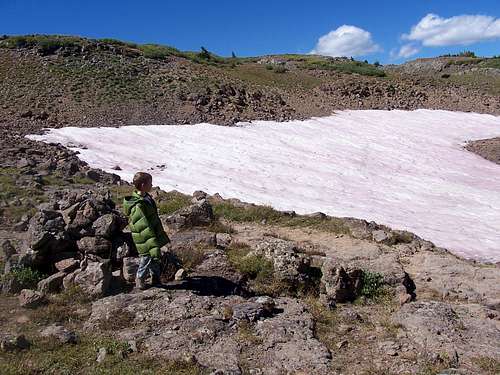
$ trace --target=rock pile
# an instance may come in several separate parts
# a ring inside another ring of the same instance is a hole
[[[134,255],[135,251],[130,235],[123,232],[127,219],[116,209],[109,192],[89,191],[80,192],[72,191],[54,195],[54,201],[39,206],[39,210],[29,221],[25,243],[19,253],[11,254],[7,262],[7,267],[20,266],[30,266],[51,275],[38,283],[37,290],[42,293],[52,293],[76,284],[93,297],[103,296],[109,290],[112,268],[119,268],[123,258]]]

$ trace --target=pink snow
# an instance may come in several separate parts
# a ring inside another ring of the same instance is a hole
[[[500,261],[500,166],[467,151],[463,147],[466,141],[500,136],[500,117],[480,114],[429,110],[405,111],[371,111],[342,111],[328,117],[281,123],[270,121],[257,121],[228,127],[205,124],[191,125],[162,125],[91,128],[69,127],[49,130],[46,134],[29,136],[35,140],[60,143],[80,152],[79,157],[93,167],[117,174],[129,182],[136,171],[148,171],[154,175],[154,184],[166,190],[174,189],[189,194],[196,190],[271,206],[281,210],[294,210],[299,213],[323,212],[329,215],[361,218],[412,232],[459,255],[480,260]],[[122,171],[112,170],[118,164]]]

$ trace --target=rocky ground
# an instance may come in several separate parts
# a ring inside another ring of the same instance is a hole
[[[120,209],[121,198],[132,188],[115,176],[87,167],[70,151],[21,139],[2,162],[3,181],[2,236],[3,281],[0,372],[10,374],[67,372],[92,374],[95,369],[115,374],[147,369],[154,373],[274,374],[289,373],[336,374],[495,374],[500,367],[500,273],[498,265],[468,262],[412,234],[352,218],[331,218],[319,213],[303,216],[197,192],[191,197],[174,192],[154,191],[163,222],[172,241],[164,250],[163,287],[139,291],[132,287],[138,260]]]
[[[191,196],[154,190],[163,222],[172,241],[164,250],[163,287],[139,291],[132,287],[138,259],[119,206],[131,187],[117,176],[86,166],[75,153],[56,145],[40,144],[23,137],[46,126],[213,122],[227,124],[246,119],[285,119],[327,114],[342,108],[439,108],[500,114],[500,103],[492,85],[485,88],[426,74],[416,77],[397,72],[385,76],[355,75],[324,68],[324,63],[293,56],[206,63],[183,56],[168,56],[159,60],[145,57],[134,48],[102,43],[46,51],[36,47],[0,48],[0,128],[2,143],[0,150],[0,261],[2,288],[0,308],[0,374],[51,373],[92,373],[277,374],[495,374],[500,372],[500,270],[497,265],[466,261],[412,234],[352,218],[332,218],[319,213],[303,216],[197,192]],[[496,139],[470,143],[469,149],[497,163]],[[346,65],[352,70],[351,62],[341,60],[327,63]],[[364,70],[374,74],[374,67],[361,66]]]

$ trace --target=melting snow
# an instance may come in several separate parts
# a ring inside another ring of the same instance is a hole
[[[335,216],[348,216],[372,220],[399,229],[405,229],[463,256],[483,260],[500,261],[500,166],[462,149],[465,141],[500,136],[500,117],[479,114],[424,110],[412,111],[343,111],[329,117],[282,123],[267,121],[240,124],[234,128],[203,124],[188,126],[132,126],[117,128],[81,128],[69,127],[51,130],[44,135],[29,138],[49,142],[56,142],[79,150],[81,158],[94,167],[118,174],[129,181],[137,170],[147,170],[153,174],[155,184],[167,190],[175,189],[188,194],[200,189],[212,194],[218,192],[222,195],[260,204],[267,204],[279,209],[308,213],[319,211]],[[119,165],[122,171],[113,171],[114,165]]]

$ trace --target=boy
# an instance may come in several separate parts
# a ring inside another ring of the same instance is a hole
[[[129,227],[132,233],[132,237],[140,256],[140,261],[138,270],[136,276],[136,287],[142,290],[146,289],[145,282],[148,272],[151,276],[152,285],[157,287],[160,283],[161,267],[160,263],[161,259],[161,247],[170,242],[168,237],[164,230],[158,215],[157,207],[153,199],[149,193],[152,188],[152,177],[149,173],[137,172],[132,180],[136,190],[129,196],[125,197],[123,203],[124,211],[129,220]]]

